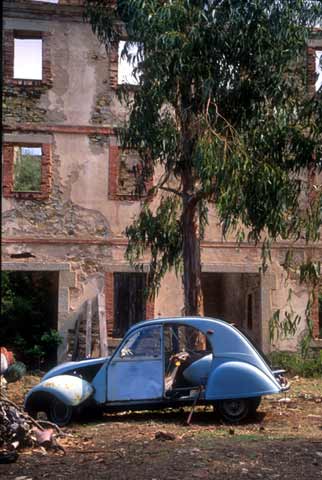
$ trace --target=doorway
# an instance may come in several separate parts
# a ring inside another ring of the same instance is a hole
[[[14,351],[16,359],[25,362],[29,368],[48,368],[57,363],[57,347],[62,341],[57,331],[58,327],[58,296],[59,272],[51,271],[2,271],[1,276],[1,292],[2,290],[0,333],[1,343]]]
[[[261,343],[261,321],[260,298],[260,275],[257,273],[248,273],[202,272],[202,286],[204,302],[204,312],[205,316],[221,319],[226,321],[232,323],[252,337],[252,339],[260,345]]]

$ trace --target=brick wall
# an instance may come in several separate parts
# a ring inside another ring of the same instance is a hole
[[[41,184],[39,192],[18,192],[14,191],[14,147],[20,144],[5,143],[3,146],[3,196],[7,198],[12,197],[24,199],[33,199],[40,200],[48,198],[51,192],[52,176],[52,169],[51,146],[48,144],[34,145],[36,144],[28,145],[24,144],[19,146],[30,146],[32,147],[41,146],[42,150],[41,175]]]
[[[321,45],[313,47],[308,47],[307,52],[307,73],[308,91],[309,95],[315,95],[316,71],[316,51],[322,50],[322,38],[321,40]],[[313,325],[313,336],[318,339],[319,335],[319,302],[318,297],[319,291],[319,287],[316,287],[314,294],[315,298],[312,307],[312,312],[311,310]],[[308,180],[310,187],[316,183],[317,177],[315,165],[314,160],[308,172]],[[313,203],[317,197],[315,189],[310,188],[309,193],[309,199],[310,203]]]
[[[107,328],[107,332],[108,336],[113,336],[114,324],[114,276],[113,272],[105,272],[105,292],[106,312]],[[154,300],[148,300],[146,304],[146,319],[154,319]]]
[[[317,77],[316,76],[316,52],[322,50],[322,38],[321,40],[321,44],[317,46],[307,48],[307,76],[308,92],[310,95],[314,95],[315,91],[315,85]]]
[[[24,86],[47,85],[48,87],[52,85],[52,73],[50,55],[50,45],[51,33],[49,32],[34,31],[18,32],[16,33],[12,30],[5,30],[4,33],[3,58],[4,62],[3,75],[3,79],[5,84]],[[16,35],[20,38],[37,38],[42,39],[42,79],[40,80],[13,79],[14,71],[14,40]]]
[[[109,57],[110,78],[110,87],[114,89],[118,88],[118,43],[113,43],[110,48]]]
[[[113,272],[106,272],[105,275],[105,292],[106,310],[107,332],[108,336],[112,336],[114,327],[114,281]]]
[[[314,292],[314,302],[312,306],[312,310],[311,312],[313,324],[313,337],[315,338],[319,338],[320,334],[319,329],[320,331],[319,320],[319,287],[317,287]]]

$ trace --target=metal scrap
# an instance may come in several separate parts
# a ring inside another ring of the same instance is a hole
[[[0,393],[0,463],[10,463],[15,461],[18,457],[18,450],[27,447],[43,447],[46,449],[62,450],[65,455],[65,449],[57,442],[57,437],[64,433],[55,425],[50,425],[55,428],[44,428],[41,423],[46,424],[50,422],[36,421],[25,413],[2,393]]]

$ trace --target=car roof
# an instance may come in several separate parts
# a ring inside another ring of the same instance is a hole
[[[192,316],[186,317],[162,317],[151,320],[145,320],[135,324],[129,329],[127,333],[130,333],[138,328],[145,327],[153,325],[166,324],[183,324],[192,326],[201,329],[214,327],[214,326],[219,324],[223,326],[227,326],[232,327],[233,325],[223,320],[207,317]]]

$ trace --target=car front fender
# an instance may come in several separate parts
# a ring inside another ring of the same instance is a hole
[[[55,397],[61,401],[66,405],[74,407],[80,405],[91,396],[94,390],[90,383],[77,376],[65,375],[57,375],[41,382],[30,390],[25,399],[25,410],[30,411],[35,410],[39,403],[45,403],[48,397]]]
[[[253,397],[278,393],[282,391],[273,376],[271,378],[265,373],[255,366],[245,362],[233,361],[228,361],[220,364],[213,370],[208,379],[205,395],[205,400],[210,400]]]

